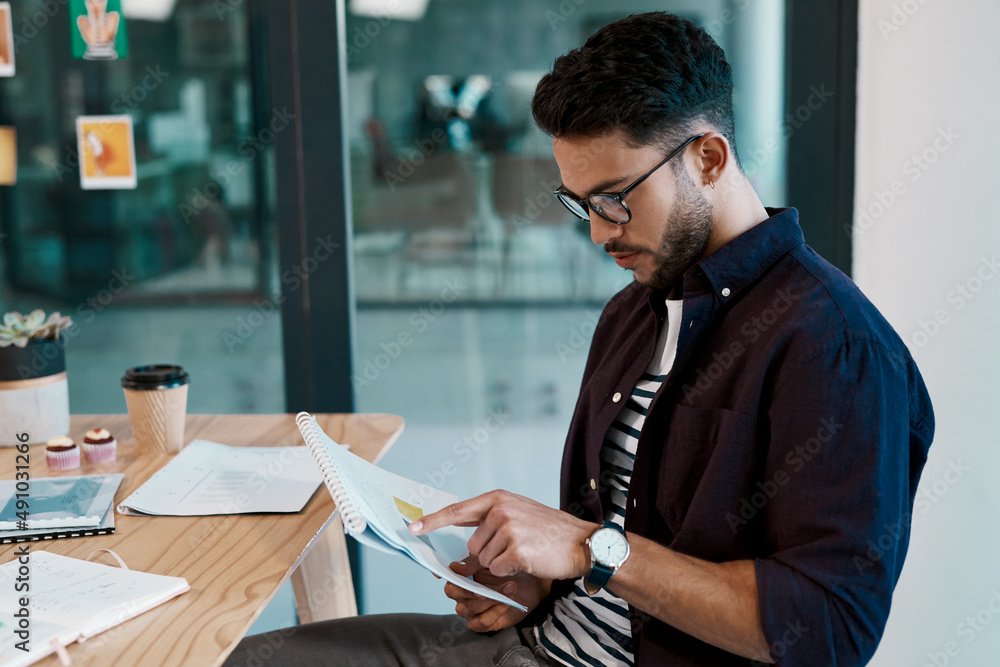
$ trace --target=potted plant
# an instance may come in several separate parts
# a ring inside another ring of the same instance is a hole
[[[16,444],[15,433],[28,433],[30,443],[43,443],[54,436],[67,434],[69,430],[69,410],[64,348],[65,338],[60,333],[72,325],[72,320],[55,312],[46,317],[42,310],[36,310],[25,316],[13,311],[5,314],[0,329],[0,422],[6,431],[0,435],[0,445],[11,446]]]

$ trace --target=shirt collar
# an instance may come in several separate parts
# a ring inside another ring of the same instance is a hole
[[[687,278],[697,275],[703,275],[711,289],[724,304],[734,300],[746,289],[757,282],[760,277],[773,266],[776,261],[790,250],[803,244],[804,238],[798,222],[798,211],[794,208],[775,209],[766,208],[770,217],[736,237],[696,264],[685,273],[685,292],[689,286]]]
[[[798,211],[794,208],[765,208],[770,217],[728,242],[708,256],[691,267],[684,273],[681,284],[683,297],[687,299],[700,293],[711,292],[724,304],[733,301],[746,289],[754,284],[782,255],[805,242],[798,220]],[[647,299],[653,310],[662,316],[666,310],[665,301],[668,290],[651,289]]]

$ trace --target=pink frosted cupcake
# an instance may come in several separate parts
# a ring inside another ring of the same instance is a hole
[[[80,466],[80,450],[71,438],[64,436],[57,436],[48,441],[46,449],[46,458],[48,466],[51,470],[62,471],[75,469]]]
[[[116,441],[109,431],[103,428],[97,428],[87,432],[82,442],[83,451],[85,460],[89,463],[105,463],[114,461],[116,457]]]

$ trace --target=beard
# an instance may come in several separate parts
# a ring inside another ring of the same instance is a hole
[[[653,255],[657,261],[657,266],[647,280],[638,282],[656,289],[666,289],[674,285],[683,273],[701,258],[706,248],[712,225],[712,207],[693,183],[686,169],[676,170],[678,186],[677,197],[667,216],[667,223],[658,248],[654,251],[647,248],[630,248],[611,241],[603,246],[607,252],[627,252],[641,251]]]

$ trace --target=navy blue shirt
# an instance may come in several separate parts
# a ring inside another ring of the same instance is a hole
[[[863,665],[871,658],[882,634],[907,548],[915,490],[933,436],[934,422],[929,396],[913,360],[902,340],[851,280],[804,244],[796,209],[767,210],[771,216],[688,269],[682,277],[683,317],[675,364],[650,407],[638,445],[625,520],[625,532],[640,534],[676,551],[713,562],[754,560],[763,632],[779,665]],[[652,357],[666,310],[663,292],[632,284],[610,300],[596,328],[562,464],[561,509],[598,523],[603,516],[600,450],[607,430],[632,388]],[[637,665],[748,665],[752,662],[719,649],[631,608]]]

